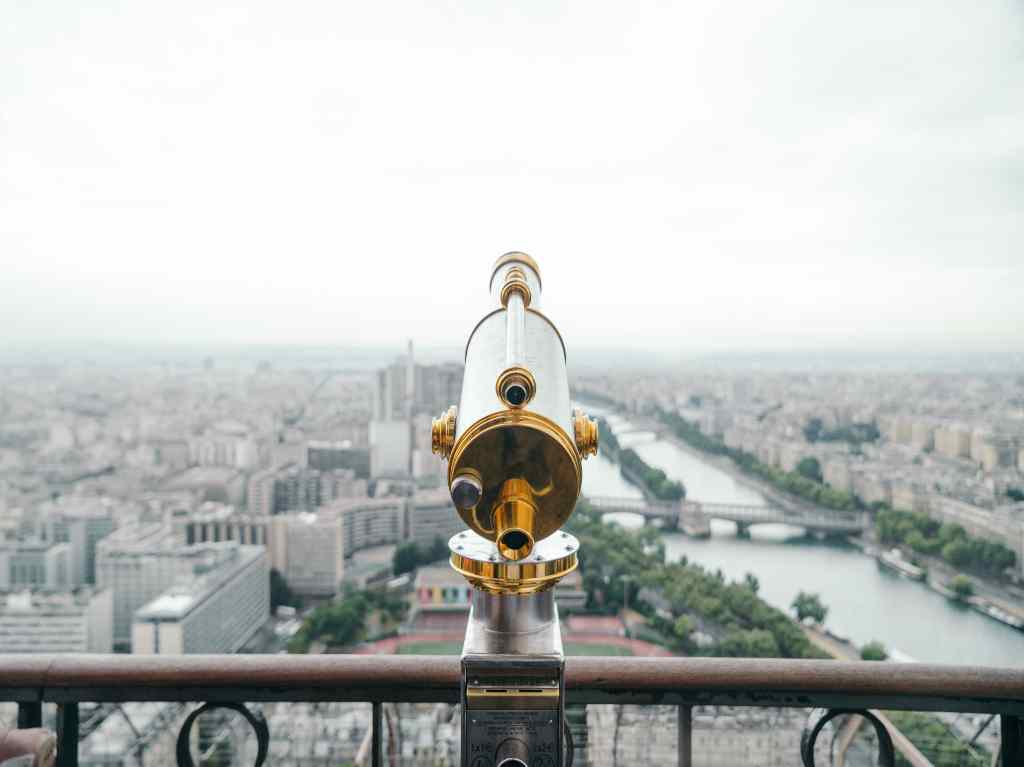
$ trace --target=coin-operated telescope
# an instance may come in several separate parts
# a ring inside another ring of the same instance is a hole
[[[581,488],[583,459],[597,452],[597,424],[571,408],[564,343],[555,325],[540,311],[541,279],[536,262],[525,253],[511,252],[498,259],[491,274],[490,291],[498,307],[479,321],[468,339],[461,402],[432,423],[433,451],[449,461],[448,480],[453,503],[468,528],[450,539],[451,564],[474,587],[462,656],[462,767],[561,767],[565,762],[563,652],[553,586],[577,566],[578,539],[560,529],[574,509]]]

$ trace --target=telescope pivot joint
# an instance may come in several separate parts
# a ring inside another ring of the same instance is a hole
[[[596,421],[586,416],[581,409],[575,409],[573,422],[575,442],[581,457],[585,459],[592,455],[596,455],[598,450],[599,436],[598,425]]]
[[[457,417],[457,410],[456,406],[452,406],[439,418],[433,419],[431,433],[432,452],[438,455],[443,459],[448,459],[454,447]]]

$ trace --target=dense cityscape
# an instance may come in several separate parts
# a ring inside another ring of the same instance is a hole
[[[986,376],[965,374],[877,373],[740,373],[581,379],[577,388],[608,397],[633,413],[656,408],[693,427],[683,435],[700,433],[695,444],[713,451],[720,446],[753,457],[760,464],[785,474],[797,473],[836,492],[815,498],[838,509],[883,507],[900,512],[919,512],[939,522],[959,525],[971,535],[1004,545],[1015,556],[997,570],[1017,569],[1017,578],[1024,574],[1024,417],[1024,380],[1018,375]]]
[[[447,539],[462,528],[445,487],[444,464],[431,454],[431,419],[459,400],[462,365],[417,362],[411,341],[404,355],[380,369],[206,356],[184,361],[9,362],[0,393],[0,652],[115,652],[138,654],[318,652],[458,652],[470,588],[445,564]],[[858,515],[866,527],[853,536],[810,538],[812,547],[843,545],[974,610],[1018,648],[1024,647],[1024,478],[1024,380],[1014,375],[725,371],[692,366],[671,373],[581,375],[572,382],[576,398],[601,415],[602,451],[585,488],[572,526],[593,552],[557,590],[570,653],[885,657],[900,640],[876,623],[867,643],[830,631],[828,599],[807,582],[792,606],[765,602],[776,576],[751,571],[731,582],[712,566],[722,540],[761,534],[741,522],[688,527],[696,514],[713,517],[718,498],[695,492],[698,477],[657,463],[651,440],[670,441],[789,514]],[[266,705],[271,726],[298,734],[275,745],[279,764],[363,763],[367,754],[365,714],[357,704]],[[179,704],[134,703],[122,718],[100,704],[83,717],[81,764],[121,764],[143,752],[156,762],[169,753],[186,709]],[[447,706],[403,705],[398,750],[409,764],[447,764],[457,757],[457,724]],[[724,765],[747,738],[774,733],[781,754],[800,731],[771,719],[739,727],[726,712],[708,711],[705,724],[737,728],[735,740],[705,739],[697,745]],[[599,511],[618,488],[654,508],[678,509],[679,517],[631,532],[643,517]],[[710,539],[705,568],[671,552],[687,535]],[[630,762],[666,745],[628,737],[613,757]],[[599,743],[606,713],[592,707],[579,726]],[[657,728],[657,711],[619,721],[622,727]],[[795,517],[782,520],[783,540],[808,534]],[[946,737],[956,743],[971,726],[947,722]],[[637,547],[643,539],[659,543],[656,559]],[[230,725],[216,719],[207,726],[217,733]]]
[[[1024,767],[1024,228],[1024,4],[1020,0],[724,3],[270,2],[80,3],[38,0],[4,4],[0,41],[0,767],[826,767]]]

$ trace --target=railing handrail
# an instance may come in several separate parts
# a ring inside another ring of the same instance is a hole
[[[458,702],[460,671],[457,656],[307,655],[208,655],[154,656],[73,654],[65,655],[0,655],[0,700],[33,702],[180,701],[273,701]],[[569,702],[589,703],[879,708],[1013,714],[1024,714],[1024,669],[915,664],[772,659],[571,657],[566,660],[566,685]]]

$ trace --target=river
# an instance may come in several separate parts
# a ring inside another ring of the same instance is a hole
[[[760,596],[785,612],[799,590],[818,592],[829,611],[826,623],[830,630],[861,645],[875,639],[883,642],[895,659],[925,662],[1003,666],[1024,666],[1024,634],[955,604],[921,584],[903,579],[879,568],[875,561],[850,544],[825,542],[804,537],[801,529],[783,525],[753,526],[749,538],[737,539],[733,523],[713,520],[711,539],[696,540],[674,532],[665,535],[666,556],[673,561],[683,556],[712,570],[720,568],[728,579],[740,579],[749,571],[760,581]],[[708,502],[764,504],[763,496],[702,458],[648,432],[635,431],[626,420],[611,414],[608,418],[622,446],[634,448],[650,465],[663,469],[671,478],[684,481],[690,499]],[[640,491],[621,477],[617,465],[599,454],[584,463],[584,494],[640,498]],[[624,514],[607,516],[629,528],[643,524],[640,516]],[[603,410],[589,403],[586,408],[592,413]]]

